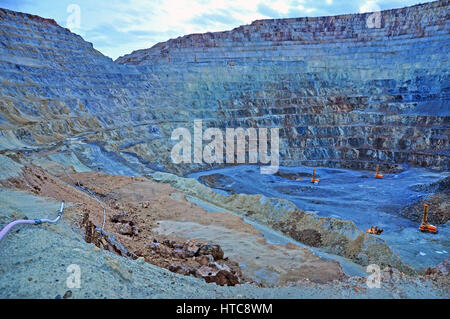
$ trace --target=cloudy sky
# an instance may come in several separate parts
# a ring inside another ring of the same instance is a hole
[[[333,15],[348,13],[364,12],[397,8],[427,2],[426,0],[317,0],[0,0],[0,7],[34,14],[55,19],[61,26],[68,27],[74,32],[81,35],[86,40],[93,43],[95,48],[114,59],[131,51],[150,47],[156,43],[187,34],[228,30],[244,24],[248,24],[257,19]]]

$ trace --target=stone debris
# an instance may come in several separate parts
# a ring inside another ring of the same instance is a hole
[[[135,221],[131,218],[130,218],[126,212],[122,212],[118,214],[113,216],[112,216],[110,220],[114,223],[118,223],[122,224],[119,229],[119,233],[123,235],[132,236],[136,236],[139,234],[139,230],[138,226],[135,225]]]
[[[246,282],[238,265],[224,258],[224,253],[220,246],[215,244],[194,242],[193,241],[179,242],[171,240],[164,240],[160,242],[155,238],[148,248],[155,254],[158,254],[166,258],[172,257],[174,260],[168,267],[169,270],[175,273],[186,275],[192,275],[196,277],[204,279],[207,283],[215,283],[222,286],[224,285],[231,286]]]
[[[137,259],[136,254],[132,252],[127,249],[117,240],[115,236],[99,229],[93,222],[89,220],[89,214],[85,213],[82,221],[80,226],[84,229],[85,235],[85,242],[92,243],[98,247],[108,250],[121,256],[133,259]]]
[[[220,246],[219,245],[209,244],[205,244],[200,247],[198,251],[198,255],[211,255],[214,259],[215,260],[219,260],[223,259],[224,255],[224,253]]]
[[[426,276],[450,276],[450,260],[446,260],[434,267],[428,267],[425,273]]]

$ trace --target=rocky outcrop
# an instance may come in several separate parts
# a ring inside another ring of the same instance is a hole
[[[87,243],[91,243],[98,247],[119,255],[126,258],[137,259],[137,256],[132,252],[125,248],[116,238],[113,234],[107,233],[96,226],[89,218],[89,214],[85,214],[81,223],[81,226],[85,234],[84,238]]]
[[[192,275],[202,279],[209,283],[215,283],[221,286],[233,286],[245,282],[239,266],[237,263],[229,261],[228,258],[224,258],[224,253],[221,247],[218,245],[206,243],[196,243],[191,241],[183,242],[176,242],[172,240],[165,240],[160,242],[155,238],[149,247],[153,255],[154,253],[166,258],[172,258],[172,261],[168,267],[170,271],[188,276]]]
[[[421,222],[425,203],[429,205],[429,212],[427,220],[432,224],[446,224],[450,219],[450,177],[447,177],[439,181],[428,185],[418,185],[415,187],[428,192],[431,194],[417,200],[399,211],[400,215],[416,222]]]
[[[445,261],[439,264],[435,267],[432,267],[428,268],[425,274],[425,275],[434,276],[449,276],[450,274],[450,260],[445,260]]]
[[[260,195],[249,195],[241,194],[225,195],[219,194],[192,178],[183,178],[172,174],[157,172],[148,177],[158,182],[167,183],[186,194],[230,211],[235,212],[250,219],[266,225],[287,235],[307,245],[321,248],[327,252],[345,257],[365,266],[375,263],[381,266],[391,266],[409,274],[415,271],[403,264],[399,256],[395,254],[383,240],[372,235],[368,235],[362,231],[351,221],[345,221],[329,217],[320,217],[315,214],[301,211],[292,203],[286,200],[277,198],[270,198]]]
[[[262,20],[225,32],[190,35],[159,44],[149,49],[138,51],[121,58],[115,63],[97,51],[80,37],[47,19],[0,9],[0,150],[21,150],[53,146],[69,138],[78,137],[102,145],[105,151],[132,155],[147,165],[158,163],[172,172],[183,173],[208,166],[201,164],[174,165],[170,159],[171,133],[175,127],[193,128],[193,119],[203,119],[204,127],[279,127],[281,137],[280,158],[283,165],[321,165],[372,169],[379,161],[386,168],[401,163],[445,169],[449,167],[448,50],[449,41],[448,1],[439,1],[402,9],[381,11],[381,28],[369,28],[366,22],[368,14],[345,15],[332,17]]]
[[[425,277],[428,278],[432,279],[434,282],[439,283],[446,287],[450,292],[450,260],[446,260],[434,267],[431,267],[427,269],[425,273]]]

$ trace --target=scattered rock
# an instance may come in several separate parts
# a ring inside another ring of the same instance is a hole
[[[430,267],[426,269],[425,275],[430,276],[448,276],[450,273],[450,260],[446,260],[434,267]]]
[[[138,249],[138,250],[135,251],[136,256],[140,257],[137,259],[142,258],[144,258],[142,256],[144,255],[142,251]]]
[[[201,248],[199,250],[199,245],[189,241],[188,241],[183,245],[183,249],[185,252],[187,257],[193,257],[198,254],[200,254],[202,253],[199,253]],[[220,249],[220,246],[219,247]]]
[[[196,270],[190,267],[184,265],[178,264],[170,264],[168,268],[170,271],[176,273],[186,275],[186,276],[193,275],[196,273]]]
[[[420,223],[422,219],[424,205],[426,202],[429,206],[428,222],[435,225],[443,224],[447,223],[450,219],[450,202],[448,199],[450,196],[450,192],[439,192],[432,194],[409,205],[403,208],[399,211],[399,215],[409,219],[418,223]]]
[[[232,286],[244,281],[239,265],[224,258],[224,253],[219,245],[213,244],[196,243],[192,241],[178,242],[166,239],[161,242],[154,238],[149,247],[152,253],[158,255],[166,260],[174,260],[166,266],[171,272],[186,275],[193,275],[204,280],[209,283],[215,283],[219,285],[225,285]]]
[[[219,270],[220,269],[210,267],[209,265],[204,265],[206,266],[203,266],[198,269],[197,270],[197,275],[201,277],[213,276],[216,275]]]
[[[180,259],[185,259],[189,257],[192,257],[193,255],[192,256],[188,256],[187,251],[183,249],[177,248],[176,248],[172,251],[172,255],[175,257],[182,258]]]
[[[153,253],[156,253],[162,256],[163,257],[168,257],[172,255],[172,250],[168,247],[163,244],[156,242],[156,243],[154,242],[150,244],[150,248]]]
[[[122,224],[124,225],[120,227],[119,232],[120,234],[130,236],[137,236],[139,232],[139,231],[138,227],[134,226],[135,225],[130,225],[130,223],[125,223],[127,224]]]
[[[203,255],[196,257],[196,259],[195,260],[203,266],[207,265],[213,262],[214,261],[214,257],[210,255]]]
[[[137,257],[134,253],[128,250],[117,240],[115,236],[99,229],[89,218],[89,214],[85,212],[83,219],[81,223],[81,227],[85,232],[85,241],[88,243],[92,243],[96,246],[110,251],[127,258],[136,259]]]
[[[171,248],[175,248],[175,246],[177,243],[175,241],[167,239],[168,240],[164,240],[162,243],[166,246]],[[178,247],[176,248],[182,248],[182,246]],[[157,242],[157,240],[155,239],[153,240]]]
[[[237,276],[226,270],[212,271],[212,268],[208,267],[207,268],[197,271],[197,272],[206,282],[211,283],[213,282],[221,286],[233,286],[237,284],[239,284],[239,279]],[[204,273],[208,273],[208,275],[201,275]],[[206,267],[207,266],[202,266],[202,268]]]
[[[223,259],[224,255],[224,253],[220,246],[218,245],[210,244],[206,244],[202,246],[201,246],[197,253],[197,255],[211,255],[214,259],[215,260],[219,260]]]
[[[131,223],[132,225],[132,219],[126,215],[128,215],[128,213],[126,212],[122,212],[120,213],[115,215],[110,218],[110,220],[114,223]]]

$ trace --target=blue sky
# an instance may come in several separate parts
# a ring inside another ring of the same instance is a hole
[[[93,43],[95,48],[114,59],[131,51],[150,47],[159,42],[187,34],[229,30],[241,25],[248,24],[257,19],[331,15],[374,11],[378,8],[382,10],[408,6],[429,1],[405,0],[354,0],[350,1],[336,0],[0,0],[0,7],[34,14],[55,19],[61,26],[68,27],[74,32],[81,35],[85,40]]]

